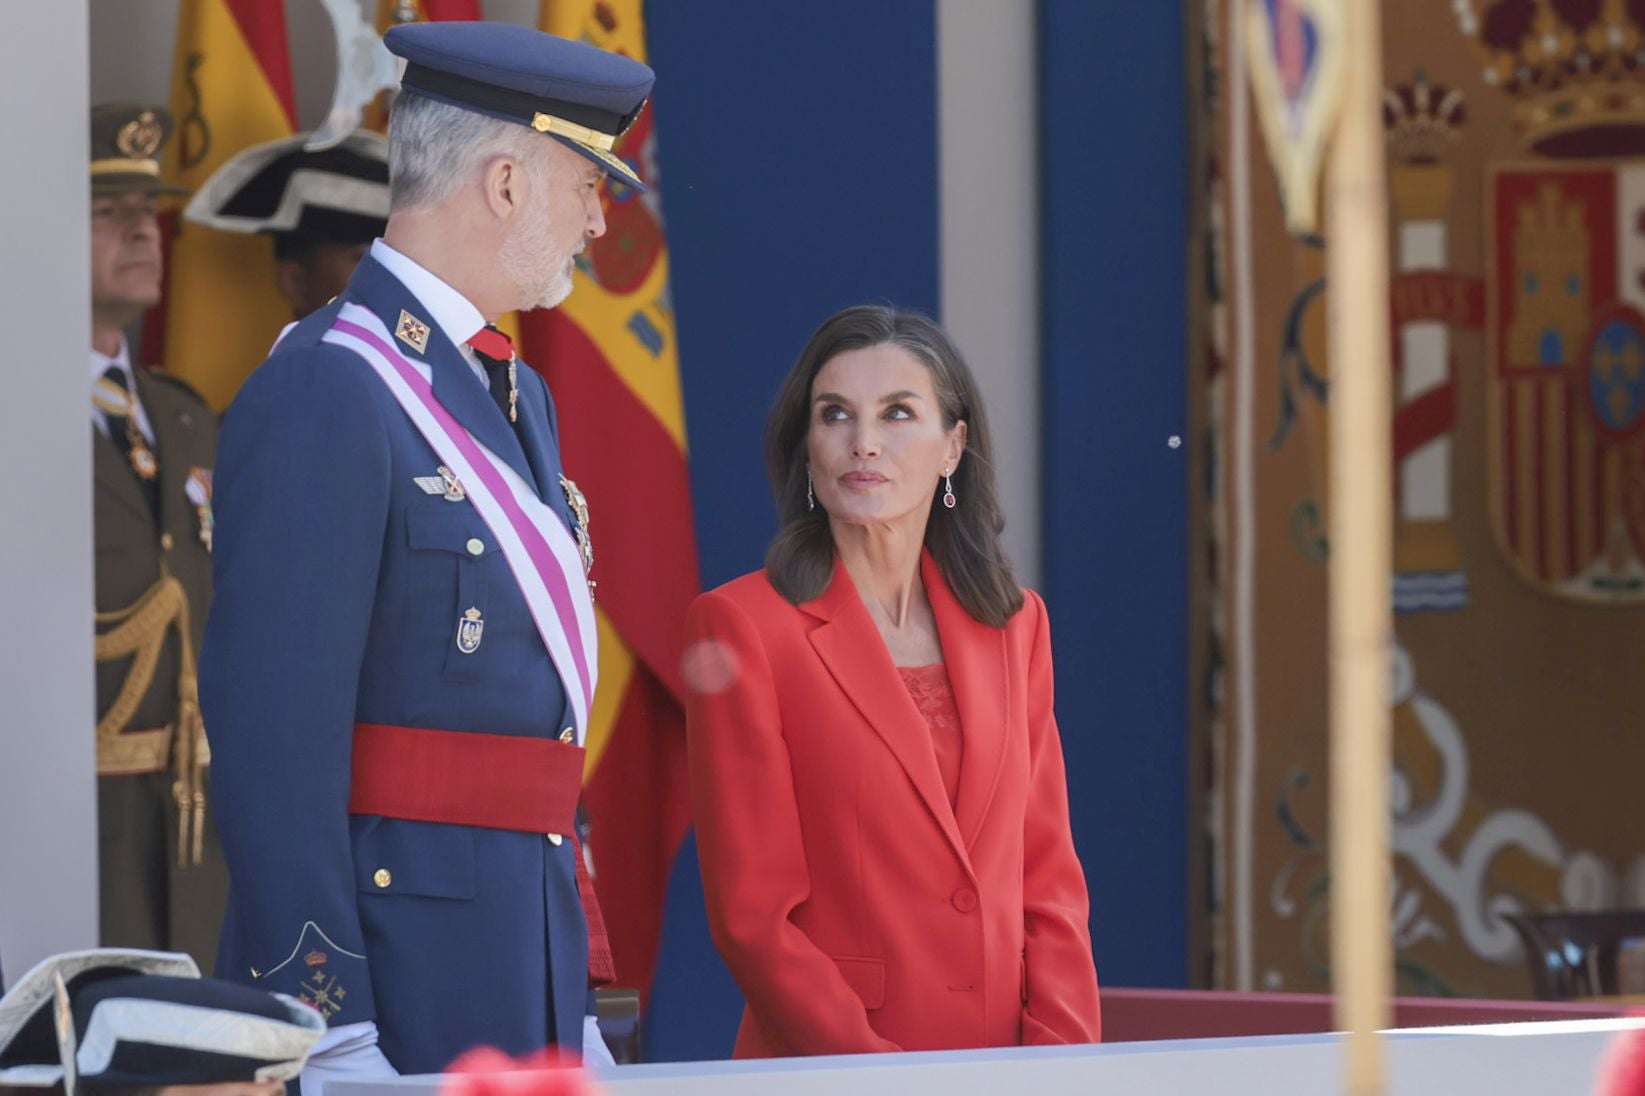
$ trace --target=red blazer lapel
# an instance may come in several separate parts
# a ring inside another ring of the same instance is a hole
[[[1010,690],[1005,632],[975,620],[956,599],[930,552],[923,552],[921,565],[925,586],[939,632],[948,673],[962,724],[963,751],[955,812],[960,831],[968,849],[977,838],[1003,769],[1009,732]]]
[[[894,755],[969,873],[972,868],[938,769],[927,726],[909,694],[869,614],[843,565],[837,562],[833,579],[824,594],[800,607],[823,622],[809,633],[809,641],[842,690]]]

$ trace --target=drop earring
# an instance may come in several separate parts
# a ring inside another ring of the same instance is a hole
[[[950,470],[945,468],[943,473],[945,482],[945,493],[943,497],[943,503],[946,508],[951,509],[955,508],[957,504],[957,499],[954,493]]]
[[[807,475],[807,495],[808,511],[814,511],[816,507],[811,475],[808,470]]]

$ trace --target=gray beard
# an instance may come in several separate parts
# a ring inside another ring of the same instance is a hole
[[[516,286],[522,301],[521,311],[555,307],[567,298],[572,289],[572,256],[554,253],[550,240],[550,231],[546,215],[529,222],[523,222],[510,234],[499,254],[499,260],[505,273]]]

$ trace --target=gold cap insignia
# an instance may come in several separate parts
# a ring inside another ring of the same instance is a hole
[[[164,134],[157,116],[151,111],[143,111],[137,117],[120,128],[116,137],[116,144],[121,153],[132,159],[151,159],[161,144]]]

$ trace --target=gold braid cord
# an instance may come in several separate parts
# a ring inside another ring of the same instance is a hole
[[[133,661],[116,699],[96,725],[99,775],[127,775],[165,767],[168,752],[176,776],[172,792],[179,810],[178,865],[200,864],[202,857],[205,806],[204,771],[211,760],[201,717],[187,594],[180,582],[162,570],[162,577],[134,603],[125,609],[95,615],[98,627],[113,626],[95,637],[95,658],[100,663],[130,657]],[[175,626],[179,638],[178,711],[175,737],[169,728],[147,731],[124,731],[150,687],[167,633]]]

